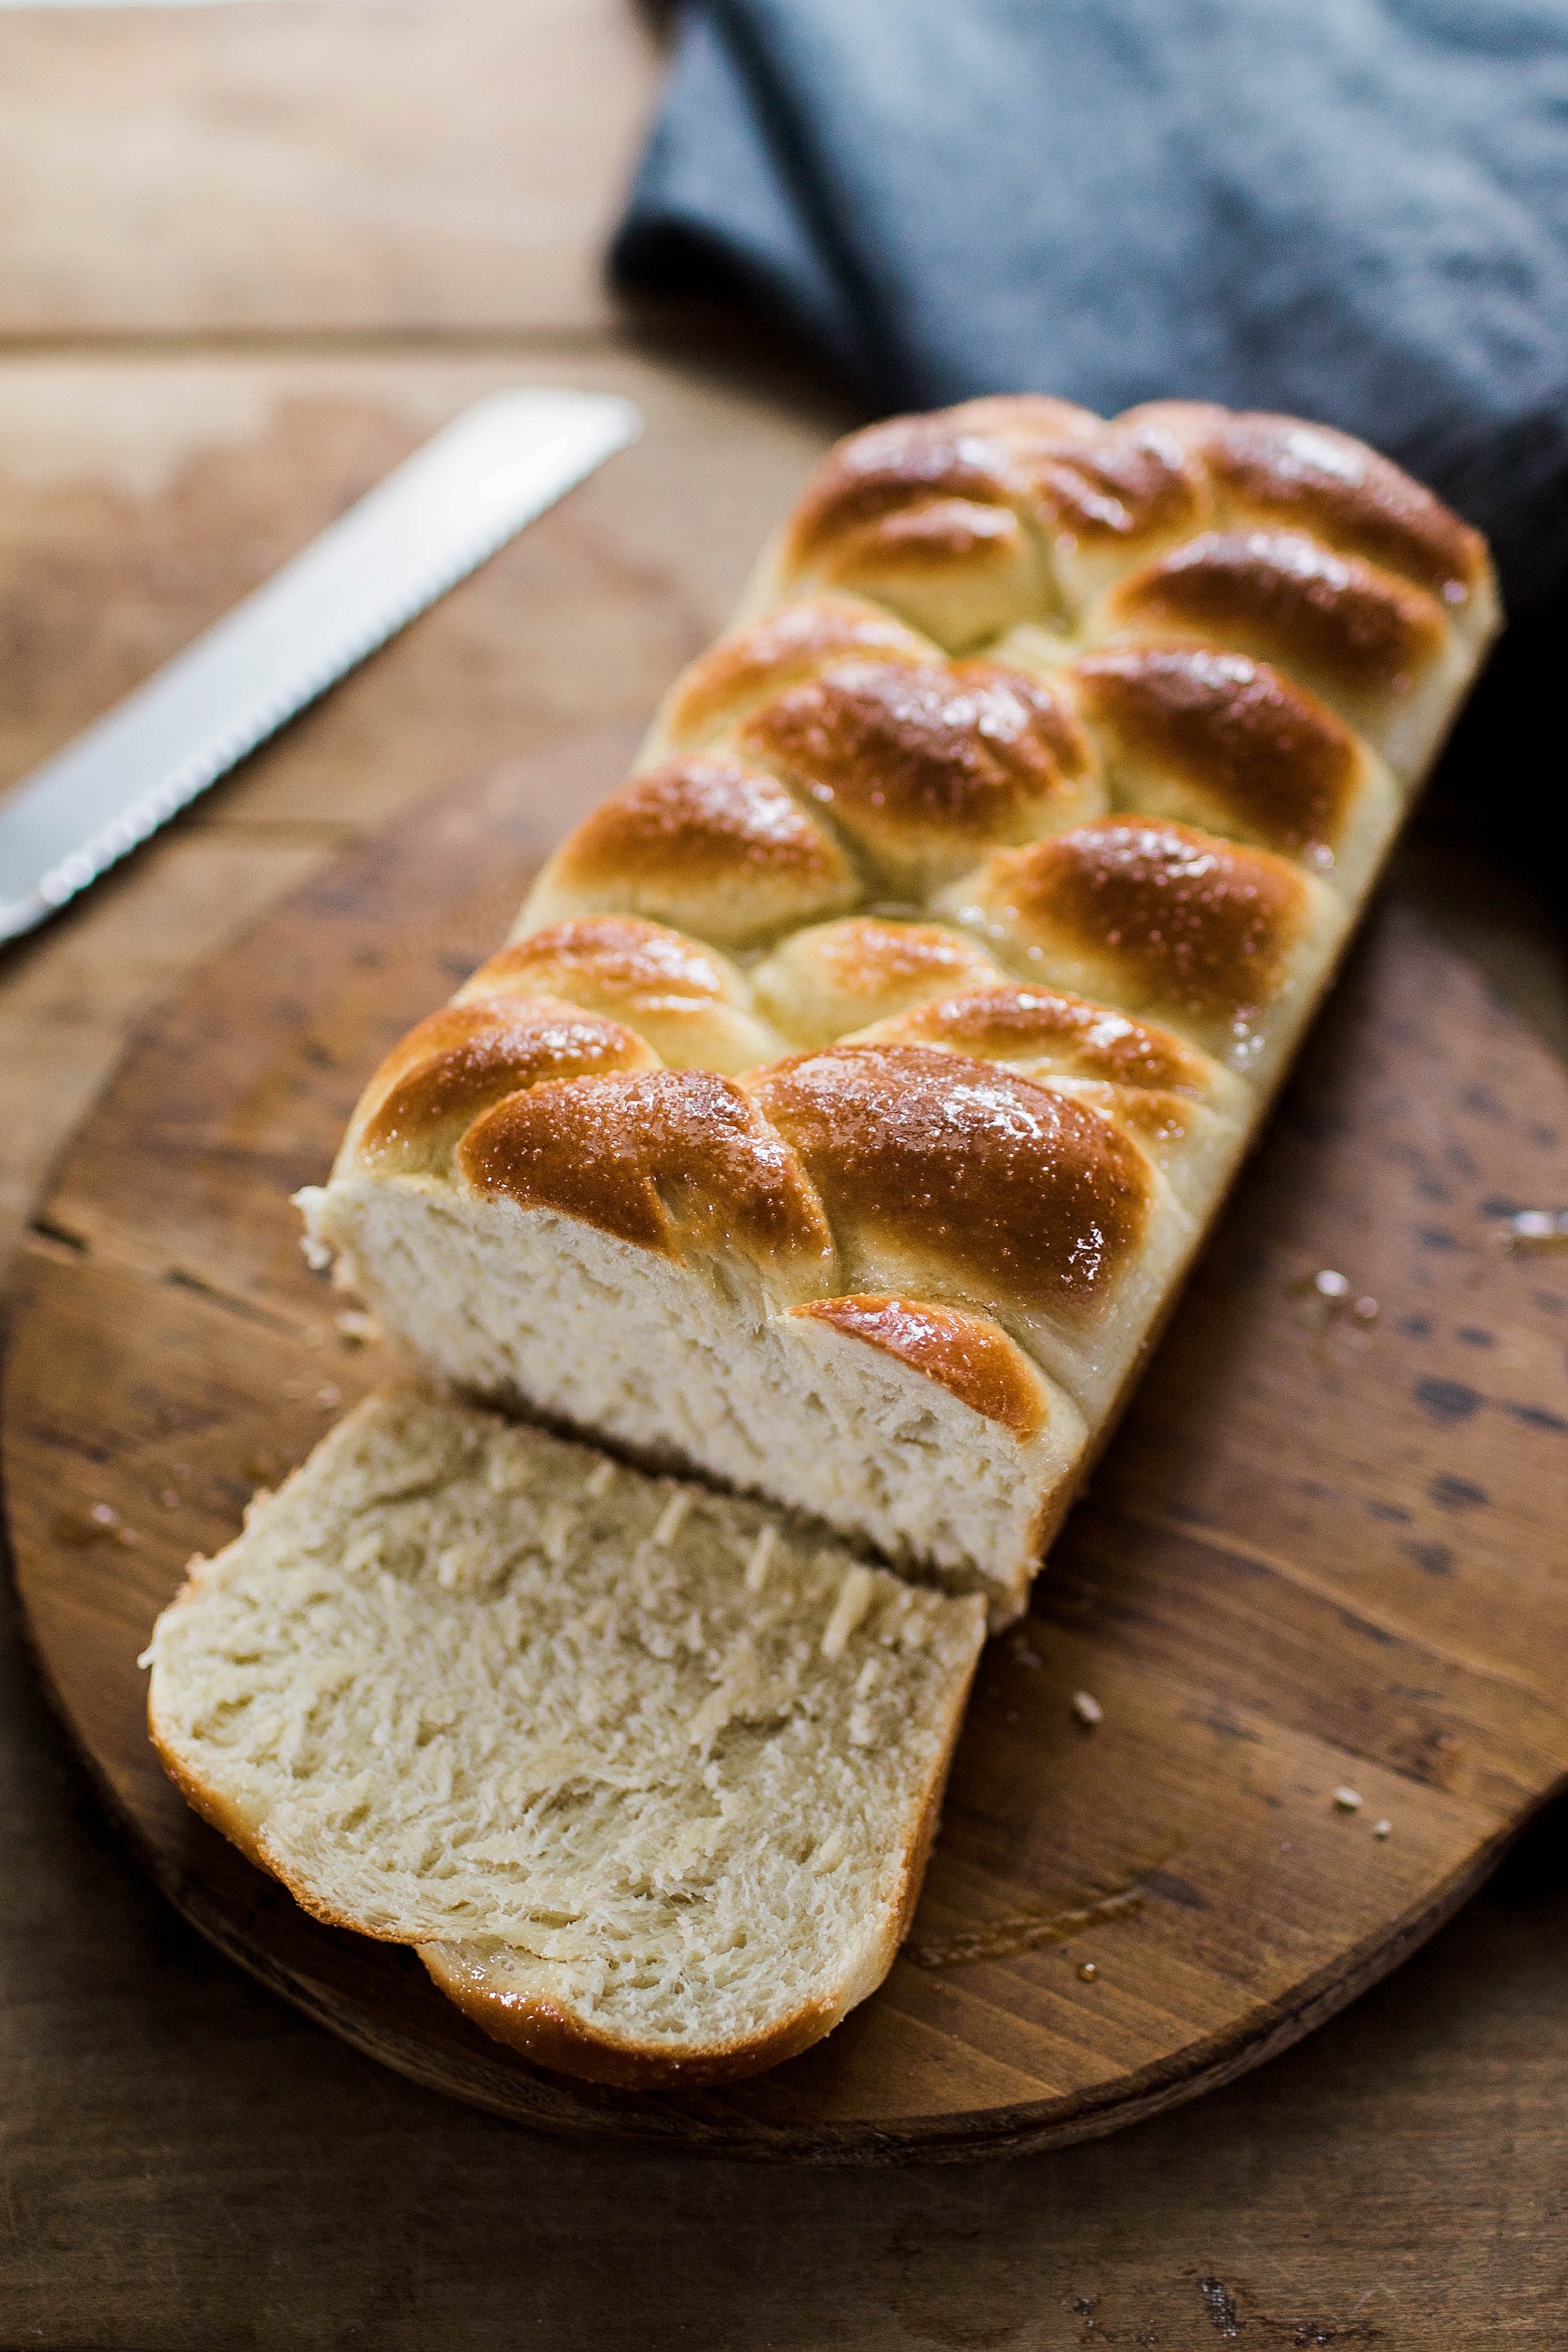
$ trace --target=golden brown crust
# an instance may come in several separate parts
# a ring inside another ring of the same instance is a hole
[[[809,1301],[791,1310],[794,1315],[820,1321],[892,1357],[942,1386],[980,1415],[1005,1427],[1024,1444],[1037,1435],[1048,1418],[1048,1398],[1038,1375],[1015,1341],[990,1319],[926,1302],[880,1293]]]
[[[871,1022],[963,985],[1003,984],[1001,972],[976,946],[959,932],[943,926],[854,917],[794,934],[752,976],[758,1001],[779,1029],[803,1045],[820,1045]]]
[[[1109,423],[1072,404],[1040,395],[992,395],[927,415],[896,418],[851,436],[831,451],[796,509],[789,552],[801,562],[826,542],[864,529],[893,512],[942,501],[1004,507],[1039,504],[1077,534],[1119,538],[1142,531],[1180,529],[1202,517],[1206,502],[1202,475],[1177,437],[1147,410]]]
[[[858,917],[819,927],[809,935],[809,943],[821,958],[836,989],[847,995],[875,998],[912,986],[942,986],[956,978],[971,977],[984,958],[963,935],[942,926]],[[805,945],[805,938],[790,944]]]
[[[677,746],[697,742],[726,724],[761,697],[809,675],[833,658],[852,656],[930,662],[935,650],[930,642],[875,605],[847,595],[824,593],[784,607],[752,625],[725,636],[685,671],[661,717],[665,736]]]
[[[788,925],[814,921],[853,906],[861,895],[858,876],[842,851],[799,807],[780,782],[727,752],[679,756],[635,776],[581,824],[551,862],[538,895],[548,908],[602,905],[610,893],[654,920],[689,925],[724,947],[749,946]]]
[[[1290,417],[1180,401],[1145,404],[1108,423],[1061,401],[1022,395],[985,397],[926,415],[895,418],[841,442],[808,487],[783,546],[781,577],[826,576],[917,606],[931,605],[930,625],[950,641],[973,643],[993,629],[1046,615],[1056,597],[1037,552],[1042,534],[1054,547],[1068,604],[1100,592],[1106,558],[1126,562],[1192,535],[1281,542],[1263,565],[1237,557],[1185,566],[1163,622],[1304,664],[1355,692],[1394,692],[1434,655],[1447,622],[1489,588],[1490,567],[1482,538],[1397,467],[1350,436]],[[945,574],[961,596],[956,605],[930,600]],[[1301,547],[1319,546],[1315,572]]]
[[[461,1181],[481,1197],[509,1199],[526,1208],[554,1210],[683,1265],[689,1249],[742,1251],[781,1277],[809,1270],[814,1289],[831,1277],[832,1241],[823,1211],[796,1159],[739,1087],[713,1072],[660,1070],[633,1076],[566,1081],[510,1097],[474,1124],[458,1150]]]
[[[1032,943],[1114,961],[1137,999],[1199,1021],[1236,1020],[1254,1013],[1274,994],[1309,913],[1308,887],[1298,871],[1272,854],[1226,843],[1185,824],[1106,817],[1023,850],[998,853],[989,863],[980,886],[989,905],[1005,909],[1014,941],[1026,952]]]
[[[1133,790],[1140,772],[1173,777],[1264,846],[1309,857],[1335,845],[1365,771],[1365,757],[1352,731],[1321,703],[1269,665],[1245,655],[1202,648],[1155,646],[1106,652],[1076,664],[1067,677],[1078,708],[1100,743],[1113,783]]]
[[[1204,472],[1175,436],[1142,414],[1110,424],[1070,404],[1037,395],[999,395],[978,399],[928,415],[893,419],[838,444],[806,490],[785,545],[785,573],[824,567],[835,577],[874,582],[879,575],[955,565],[1026,570],[1026,524],[1033,521],[1084,547],[1130,545],[1198,527],[1213,504]]]
[[[644,1003],[710,1005],[738,1001],[737,977],[722,959],[676,930],[643,919],[616,913],[564,919],[531,932],[499,951],[477,970],[454,1000],[460,1003],[485,998],[548,993],[588,1009],[614,1013]]]
[[[1124,543],[1193,529],[1205,520],[1210,501],[1203,476],[1170,436],[1152,427],[1125,428],[1118,425],[1091,440],[1070,440],[1018,457],[1028,467],[1036,497],[1057,528],[1084,545]]]
[[[894,417],[851,436],[836,446],[808,484],[792,519],[785,547],[785,568],[792,572],[807,565],[825,549],[853,532],[866,535],[885,517],[900,509],[941,502],[973,507],[981,512],[1027,498],[1027,482],[1012,467],[1005,446],[957,410]]]
[[[919,1044],[991,1062],[1028,1064],[1037,1071],[1102,1080],[1125,1087],[1142,1087],[1202,1096],[1211,1091],[1215,1071],[1207,1059],[1173,1034],[1064,991],[1006,983],[940,998],[879,1024],[856,1042]]]
[[[752,1074],[744,1083],[766,1117],[798,1152],[842,1241],[852,1234],[869,1254],[880,1245],[917,1258],[932,1286],[987,1306],[999,1297],[1080,1324],[1093,1319],[1142,1241],[1152,1208],[1151,1172],[1137,1149],[1094,1111],[1006,1069],[918,1046],[842,1045]]]
[[[622,1022],[646,1038],[663,1062],[678,1067],[707,1067],[731,1071],[753,1066],[777,1054],[782,1042],[752,1015],[748,988],[740,971],[725,956],[674,929],[631,915],[573,917],[531,929],[487,961],[458,993],[458,1003],[547,993]]]
[[[1345,557],[1299,532],[1281,531],[1205,532],[1136,572],[1112,593],[1108,612],[1110,626],[1134,634],[1152,630],[1226,642],[1356,698],[1388,698],[1405,693],[1444,647],[1447,623],[1433,597],[1355,557]]]
[[[831,2030],[844,2011],[826,2003],[806,2002],[763,2035],[671,2056],[652,2043],[636,2044],[589,2032],[580,2021],[548,1999],[493,1990],[481,1970],[447,1958],[440,1947],[419,1947],[419,1956],[442,1992],[488,2033],[539,2065],[581,2079],[630,2090],[651,2091],[693,2088],[747,2078],[799,2053]]]
[[[517,1001],[448,1005],[416,1025],[377,1071],[363,1097],[353,1149],[360,1162],[384,1171],[426,1165],[479,1114],[506,1095],[544,1080],[658,1066],[658,1056],[627,1027],[547,996]]]
[[[1123,424],[1137,419],[1163,426],[1201,454],[1226,509],[1291,524],[1413,581],[1451,606],[1463,604],[1488,575],[1485,541],[1424,487],[1369,446],[1337,430],[1286,415],[1259,412],[1231,412],[1201,404],[1155,403],[1128,413]]]
[[[763,705],[747,723],[742,740],[753,754],[788,774],[830,812],[848,835],[890,869],[958,870],[989,844],[1023,840],[1101,803],[1095,782],[1093,749],[1062,698],[1041,678],[984,660],[923,666],[856,660],[836,664]]]
[[[1005,505],[952,498],[919,499],[843,533],[822,557],[829,576],[887,590],[904,575],[935,572],[959,564],[969,573],[992,573],[1002,579],[1027,572],[1030,552],[1025,530],[1015,512]]]

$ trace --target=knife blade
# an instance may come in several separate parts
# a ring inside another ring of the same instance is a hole
[[[615,395],[519,389],[489,396],[460,415],[240,604],[17,786],[0,804],[0,941],[26,933],[77,894],[641,431],[638,411]]]

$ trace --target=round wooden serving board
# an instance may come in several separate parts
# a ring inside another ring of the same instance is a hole
[[[534,2126],[711,2153],[832,2163],[963,2158],[1045,2147],[1110,2129],[1230,2077],[1295,2040],[1398,1962],[1453,1909],[1568,1769],[1568,1588],[1559,1535],[1568,1456],[1568,1260],[1509,1254],[1500,1221],[1519,1207],[1557,1204],[1568,1116],[1565,1076],[1397,898],[1379,908],[1117,1439],[1038,1583],[1034,1614],[992,1645],[983,1665],[911,1939],[883,1989],[813,2052],[746,2084],[659,2097],[602,2091],[540,2072],[487,2040],[438,1995],[410,1952],[319,1926],[184,1807],[147,1744],[138,1655],[190,1552],[220,1548],[255,1486],[272,1483],[386,1367],[337,1327],[339,1301],[302,1262],[289,1193],[322,1174],[360,1085],[384,1050],[495,945],[540,854],[620,772],[627,745],[614,738],[451,791],[304,891],[199,979],[142,1039],[68,1154],[31,1240],[10,1358],[3,1436],[9,1517],[23,1601],[45,1675],[117,1818],[172,1901],[221,1948],[353,2043],[422,2082]],[[1310,1291],[1326,1267],[1378,1307],[1359,1319]],[[1075,1719],[1075,1692],[1103,1708],[1097,1729]]]

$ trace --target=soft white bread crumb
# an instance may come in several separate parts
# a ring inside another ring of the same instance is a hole
[[[193,1803],[321,1918],[418,1948],[437,1981],[489,2030],[554,2067],[616,2083],[702,2081],[751,2073],[815,2041],[882,1979],[911,1910],[984,1621],[981,1602],[912,1588],[837,1550],[804,1546],[759,1507],[605,1464],[592,1450],[410,1389],[374,1396],[342,1423],[222,1554],[199,1567],[154,1629],[149,1712],[159,1755]]]
[[[458,1387],[504,1406],[522,1406],[624,1444],[642,1458],[698,1466],[737,1488],[786,1500],[897,1560],[928,1564],[953,1589],[985,1591],[995,1625],[1020,1612],[1040,1553],[1075,1494],[1085,1443],[1084,1417],[1068,1394],[1033,1368],[1020,1364],[1038,1397],[1039,1427],[1022,1436],[917,1370],[814,1318],[771,1314],[758,1291],[658,1257],[576,1219],[472,1198],[431,1178],[381,1181],[353,1174],[301,1197],[316,1235],[341,1258],[343,1278],[373,1301],[428,1366]]]

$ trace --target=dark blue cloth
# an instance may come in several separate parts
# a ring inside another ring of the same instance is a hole
[[[627,287],[742,294],[783,314],[853,380],[870,409],[923,406],[994,390],[1048,390],[1108,414],[1147,397],[1181,394],[1301,414],[1340,425],[1397,457],[1490,533],[1516,611],[1568,584],[1568,0],[694,0],[682,11],[669,85],[614,251],[616,275]]]

